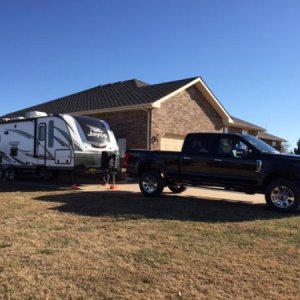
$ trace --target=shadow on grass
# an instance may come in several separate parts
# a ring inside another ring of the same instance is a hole
[[[13,181],[8,181],[4,179],[0,180],[0,193],[13,192],[34,192],[43,191],[64,190],[69,189],[75,182],[70,174],[66,173],[63,178],[62,174],[59,179],[53,180],[46,180],[33,175],[32,176],[28,175],[25,177],[17,179]],[[103,182],[102,177],[90,176],[91,177],[86,176],[86,177],[81,178],[77,181],[81,184],[102,184]],[[127,184],[129,183],[124,181],[123,183]]]
[[[11,182],[12,181],[1,180],[0,183],[0,193],[22,192],[28,192],[49,191],[57,190],[62,189],[60,190],[67,189],[71,184],[71,182],[62,182],[48,181],[41,179],[35,178],[37,179],[31,180],[33,179],[26,179],[18,180]]]
[[[74,213],[79,215],[99,217],[104,216],[109,216],[118,219],[156,219],[207,222],[235,222],[256,220],[260,219],[265,220],[272,219],[287,218],[293,216],[300,216],[299,212],[292,214],[287,214],[279,213],[269,210],[264,204],[252,204],[244,202],[199,198],[178,196],[171,194],[164,194],[162,197],[152,198],[143,197],[140,193],[112,191],[110,192],[106,191],[104,192],[80,192],[65,194],[60,194],[35,197],[35,199],[42,201],[63,203],[63,204],[52,209],[67,213]]]

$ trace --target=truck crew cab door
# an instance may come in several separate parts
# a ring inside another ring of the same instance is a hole
[[[196,183],[209,183],[214,176],[213,164],[214,162],[214,155],[213,150],[215,142],[215,138],[213,135],[205,134],[191,134],[186,137],[183,147],[181,155],[180,167],[180,171],[181,177],[187,179]]]
[[[214,172],[217,180],[222,183],[230,185],[240,185],[245,186],[250,185],[252,186],[258,184],[258,178],[259,172],[261,168],[261,161],[256,159],[257,154],[257,150],[255,149],[241,138],[237,136],[231,135],[225,136],[219,135],[216,141],[216,152],[213,165]]]

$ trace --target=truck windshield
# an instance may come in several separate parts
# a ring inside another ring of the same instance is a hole
[[[87,141],[94,143],[103,144],[107,144],[109,141],[109,136],[106,128],[103,122],[102,121],[97,119],[84,116],[74,116],[75,120],[77,121],[83,132],[85,136]]]
[[[254,136],[250,135],[243,135],[243,138],[247,141],[262,153],[266,153],[279,154],[280,152],[271,146],[259,139]]]

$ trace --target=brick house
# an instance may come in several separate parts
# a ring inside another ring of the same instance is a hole
[[[273,135],[266,132],[266,129],[249,122],[240,119],[232,116],[231,117],[234,122],[232,123],[225,124],[224,131],[230,133],[250,134],[256,136],[278,150],[282,150],[282,144],[286,142],[286,140],[282,138]]]
[[[263,128],[230,116],[229,114],[200,77],[186,79],[151,85],[136,79],[99,86],[77,93],[34,106],[3,116],[8,117],[24,116],[26,112],[35,110],[55,114],[67,113],[77,115],[85,115],[103,119],[109,123],[118,140],[124,147],[133,148],[169,150],[180,150],[184,137],[189,132],[220,132],[224,131],[233,132],[247,129],[248,133],[256,135],[260,132],[265,132]]]
[[[280,151],[282,150],[282,144],[288,141],[280,137],[275,136],[266,132],[259,132],[258,134],[258,138],[259,138],[267,143]]]

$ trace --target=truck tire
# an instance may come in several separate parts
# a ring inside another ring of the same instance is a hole
[[[164,188],[164,181],[161,175],[158,171],[149,171],[142,173],[142,174],[139,179],[139,185],[140,189],[144,196],[151,197],[157,196],[161,194]]]
[[[184,185],[180,184],[179,185],[175,183],[170,183],[169,185],[168,183],[168,188],[174,193],[178,194],[183,192],[187,189]]]
[[[9,181],[14,181],[16,179],[17,175],[17,174],[16,170],[12,167],[9,167],[5,169],[4,173],[4,177]]]
[[[265,193],[265,197],[267,205],[271,208],[278,211],[283,212],[289,212],[296,211],[300,205],[300,190],[297,185],[297,184],[292,181],[284,179],[278,179],[271,182],[266,189]]]

